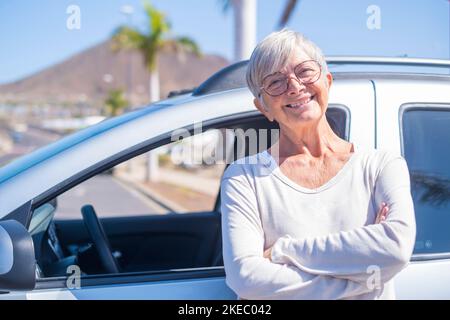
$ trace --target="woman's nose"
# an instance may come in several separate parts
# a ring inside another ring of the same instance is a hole
[[[302,91],[305,87],[305,85],[295,77],[293,76],[292,76],[287,79],[288,83],[288,87],[287,92],[288,95],[298,95],[298,93]]]

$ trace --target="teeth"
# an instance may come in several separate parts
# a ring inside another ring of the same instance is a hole
[[[287,106],[292,108],[296,108],[306,104],[310,102],[312,97],[309,98],[301,102],[293,104],[288,104]]]

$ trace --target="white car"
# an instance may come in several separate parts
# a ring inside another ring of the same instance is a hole
[[[227,162],[214,166],[198,164],[194,172],[170,163],[170,155],[158,152],[157,166],[151,168],[159,174],[149,180],[142,179],[152,158],[145,159],[140,155],[157,148],[168,150],[176,135],[188,132],[194,134],[212,129],[226,130],[276,129],[276,124],[268,122],[253,106],[253,98],[244,81],[246,62],[240,62],[217,73],[192,92],[161,101],[144,108],[105,121],[71,135],[0,168],[0,299],[236,299],[236,294],[226,286],[222,259],[219,190],[220,174],[225,168]],[[450,61],[422,59],[355,57],[335,57],[327,59],[334,77],[327,116],[337,135],[358,145],[401,151],[410,169],[417,224],[417,240],[411,264],[395,277],[397,299],[450,299]],[[256,150],[250,143],[243,144],[243,152],[233,152],[231,160],[257,152],[266,147],[259,136]],[[236,140],[227,138],[226,152],[237,149]],[[270,139],[269,131],[260,130]]]

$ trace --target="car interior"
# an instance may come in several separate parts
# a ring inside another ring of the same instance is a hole
[[[38,278],[45,278],[65,276],[69,265],[79,265],[82,275],[114,274],[140,272],[157,272],[193,268],[218,267],[223,266],[221,228],[220,197],[218,192],[214,210],[207,212],[197,212],[186,214],[171,213],[162,215],[111,217],[98,219],[95,207],[87,204],[80,208],[83,220],[55,220],[54,216],[58,203],[57,197],[34,210],[29,229],[34,242],[38,269]],[[225,127],[232,129],[240,128],[244,130],[249,128],[268,129],[267,141],[270,146],[270,129],[278,129],[277,122],[270,122],[260,114],[237,120]],[[327,117],[332,128],[340,137],[345,138],[345,118],[339,110],[330,108],[327,112]],[[250,149],[246,140],[245,147],[245,156],[249,155]],[[264,150],[258,141],[258,152]],[[237,148],[235,139],[233,148]]]

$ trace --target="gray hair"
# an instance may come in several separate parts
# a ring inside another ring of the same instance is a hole
[[[328,73],[327,65],[321,49],[314,43],[300,33],[285,28],[283,30],[271,33],[257,45],[252,54],[246,72],[246,79],[248,87],[255,97],[259,96],[263,78],[268,75],[278,71],[285,66],[293,50],[300,49],[312,59],[318,61],[322,68],[322,74]]]

